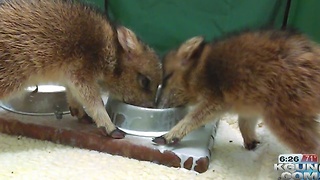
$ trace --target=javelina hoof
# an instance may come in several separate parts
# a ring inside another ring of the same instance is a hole
[[[254,150],[256,148],[259,143],[260,145],[260,142],[255,140],[249,143],[246,143],[245,146],[246,149],[249,150]]]
[[[158,136],[160,137],[156,137],[152,139],[152,142],[157,143],[155,144],[163,145],[167,144],[166,139],[162,136]]]
[[[94,123],[93,119],[88,115],[86,113],[83,117],[79,118],[78,119],[79,122],[82,123],[86,124],[90,124]]]
[[[111,132],[110,135],[112,138],[117,139],[121,139],[125,137],[126,133],[123,131],[117,128]]]
[[[161,137],[157,137],[153,138],[152,142],[157,143],[155,144],[163,145],[167,144],[172,145],[178,144],[180,141],[180,139],[178,138],[173,138],[172,140],[168,142],[165,138],[164,136],[159,136]]]

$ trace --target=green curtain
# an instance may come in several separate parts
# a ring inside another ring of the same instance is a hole
[[[280,28],[283,20],[287,0],[108,0],[108,13],[113,20],[130,28],[143,40],[157,51],[161,55],[170,49],[178,46],[180,43],[193,36],[202,35],[208,40],[217,38],[227,33],[247,29],[255,29],[263,27],[271,27]],[[288,21],[288,25],[296,28],[307,34],[313,39],[320,42],[320,15],[317,13],[320,12],[320,0],[292,0]],[[84,0],[94,4],[104,10],[104,0]]]
[[[288,21],[288,25],[294,27],[307,34],[314,40],[320,43],[320,0],[292,0],[291,10],[290,11]]]
[[[98,8],[102,11],[105,11],[105,7],[104,4],[105,6],[105,1],[103,0],[79,0],[81,1],[92,5]]]
[[[265,26],[273,26],[280,27],[286,2],[283,0],[108,0],[109,7],[108,11],[110,15],[115,21],[132,29],[139,35],[141,39],[145,41],[155,48],[159,54],[163,54],[168,50],[177,46],[183,41],[193,36],[202,35],[208,40],[218,37],[226,33],[238,30],[264,27]]]

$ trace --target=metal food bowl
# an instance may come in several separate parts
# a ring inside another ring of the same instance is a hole
[[[0,105],[3,109],[13,112],[25,115],[48,116],[55,115],[57,119],[61,119],[63,114],[69,114],[69,108],[68,104],[66,100],[65,87],[56,85],[40,85],[26,88],[24,92],[20,95],[1,102]]]
[[[106,104],[106,109],[111,119],[116,126],[120,129],[129,134],[135,135],[142,136],[154,137],[163,135],[167,132],[183,118],[187,113],[187,108],[182,107],[176,108],[159,109],[147,108],[132,105],[124,103],[111,97],[109,97]]]

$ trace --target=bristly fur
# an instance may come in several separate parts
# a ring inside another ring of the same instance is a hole
[[[261,118],[274,134],[295,153],[320,153],[320,125],[317,119],[320,112],[320,47],[305,36],[295,31],[271,30],[262,30],[260,31],[248,31],[206,44],[199,54],[199,47],[203,42],[203,37],[195,37],[188,40],[177,49],[170,52],[165,56],[163,67],[165,79],[160,106],[167,107],[186,105],[197,105],[194,109],[172,129],[162,137],[158,137],[154,141],[160,143],[170,143],[182,138],[191,131],[210,121],[228,112],[233,112],[239,115],[239,127],[244,139],[246,149],[254,149],[259,142],[255,133],[256,121]]]
[[[116,130],[102,104],[99,91],[101,87],[115,97],[128,103],[143,106],[153,106],[158,84],[161,82],[161,66],[159,58],[154,51],[136,37],[132,31],[122,26],[115,26],[110,22],[105,14],[92,7],[82,3],[60,0],[23,0],[11,1],[7,0],[0,5],[0,99],[8,98],[22,91],[26,87],[46,83],[53,83],[63,85],[67,88],[67,97],[72,115],[82,118],[87,116],[82,106],[98,125],[105,127],[108,134]]]
[[[273,27],[269,26],[265,26],[267,27],[261,27],[258,29],[254,28],[244,28],[237,30],[228,32],[223,34],[223,35],[216,37],[215,37],[209,42],[211,43],[220,42],[229,38],[232,37],[238,36],[245,33],[250,33],[261,32],[272,31],[280,33],[280,32],[284,32],[289,35],[290,34],[294,35],[295,34],[303,34],[300,30],[294,27],[289,26],[284,30],[280,29],[276,29],[276,31]],[[208,41],[207,43],[209,43]]]

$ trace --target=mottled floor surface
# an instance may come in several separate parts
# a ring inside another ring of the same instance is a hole
[[[55,144],[48,142],[36,140],[24,137],[10,136],[4,134],[0,134],[0,179],[99,179],[114,179],[118,180],[123,179],[222,179],[252,179],[254,180],[277,179],[277,174],[273,169],[273,164],[277,162],[278,154],[290,152],[280,144],[269,132],[262,123],[256,128],[262,144],[254,151],[248,151],[244,149],[242,138],[238,129],[236,118],[238,117],[229,115],[223,118],[218,129],[215,144],[212,151],[213,157],[208,171],[204,173],[200,174],[182,169],[172,168],[147,162],[139,161],[118,156],[113,156],[108,154],[60,145]]]

